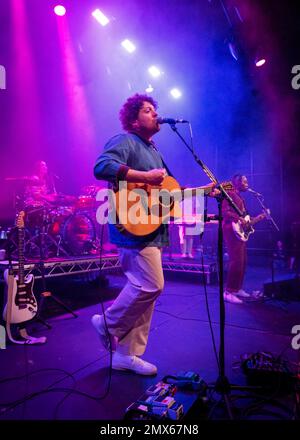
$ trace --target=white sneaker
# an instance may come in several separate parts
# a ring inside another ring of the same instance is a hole
[[[115,370],[129,370],[142,375],[153,375],[157,374],[157,367],[151,363],[147,362],[136,356],[125,355],[115,352],[112,357],[112,368]]]
[[[244,290],[242,289],[240,289],[236,294],[237,296],[244,297],[250,297],[251,295]]]
[[[238,298],[237,298],[236,294],[230,293],[225,291],[223,295],[225,301],[228,302],[236,304],[241,304],[244,302]]]
[[[108,333],[104,322],[103,315],[101,315],[95,314],[91,319],[92,324],[98,333],[101,342],[106,350],[110,351],[115,351],[116,349],[117,342],[117,338],[114,336]]]

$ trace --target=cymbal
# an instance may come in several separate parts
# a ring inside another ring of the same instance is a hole
[[[8,181],[29,181],[33,183],[36,181],[33,177],[29,176],[20,176],[18,177],[7,177],[3,180]]]
[[[52,204],[61,206],[66,205],[70,205],[74,203],[78,199],[74,196],[73,196],[62,194],[58,194],[55,193],[51,194],[46,194],[41,197],[44,200]]]
[[[81,194],[84,195],[96,196],[97,192],[101,189],[102,189],[102,187],[97,185],[89,185],[81,188]]]

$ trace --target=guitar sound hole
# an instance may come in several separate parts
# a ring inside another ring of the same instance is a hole
[[[169,191],[165,190],[161,190],[159,194],[159,203],[163,208],[167,208],[172,209],[172,208],[174,205],[174,200]]]

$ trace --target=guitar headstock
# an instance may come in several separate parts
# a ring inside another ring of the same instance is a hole
[[[223,188],[227,191],[228,190],[233,190],[234,188],[234,187],[231,181],[224,181],[226,182],[222,182],[221,184]]]
[[[24,211],[20,211],[17,216],[16,221],[16,225],[18,229],[20,229],[24,228],[24,223],[25,213]]]

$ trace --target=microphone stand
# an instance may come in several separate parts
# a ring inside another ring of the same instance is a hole
[[[216,198],[218,205],[218,254],[219,276],[219,296],[220,318],[220,334],[219,357],[218,367],[219,369],[219,375],[215,383],[208,386],[209,389],[212,389],[221,394],[222,398],[219,403],[223,400],[225,404],[229,418],[234,419],[233,415],[232,406],[229,397],[231,390],[244,390],[259,389],[254,387],[231,385],[225,373],[225,308],[223,292],[224,292],[224,275],[223,252],[223,240],[222,217],[222,204],[223,200],[227,200],[228,202],[238,214],[239,216],[243,215],[230,196],[220,183],[216,177],[203,161],[197,156],[192,148],[188,144],[183,137],[178,131],[175,124],[170,124],[171,129],[176,133],[188,149],[192,154],[196,162],[202,169],[211,181],[220,192],[220,195]]]
[[[264,197],[261,195],[257,193],[258,194],[253,193],[254,195],[257,199],[262,208],[263,211],[266,216],[266,219],[270,221],[273,225],[277,232],[279,232],[279,228],[272,216],[271,217],[270,210],[264,205],[263,200],[264,202]]]
[[[261,206],[262,210],[266,216],[266,219],[269,220],[274,227],[277,232],[279,232],[280,231],[278,226],[273,218],[270,213],[270,211],[263,203],[264,199],[263,195],[253,192],[253,196],[254,195]],[[277,294],[275,283],[274,259],[274,256],[272,252],[271,261],[271,283],[272,287],[271,298],[274,300],[276,298]]]

